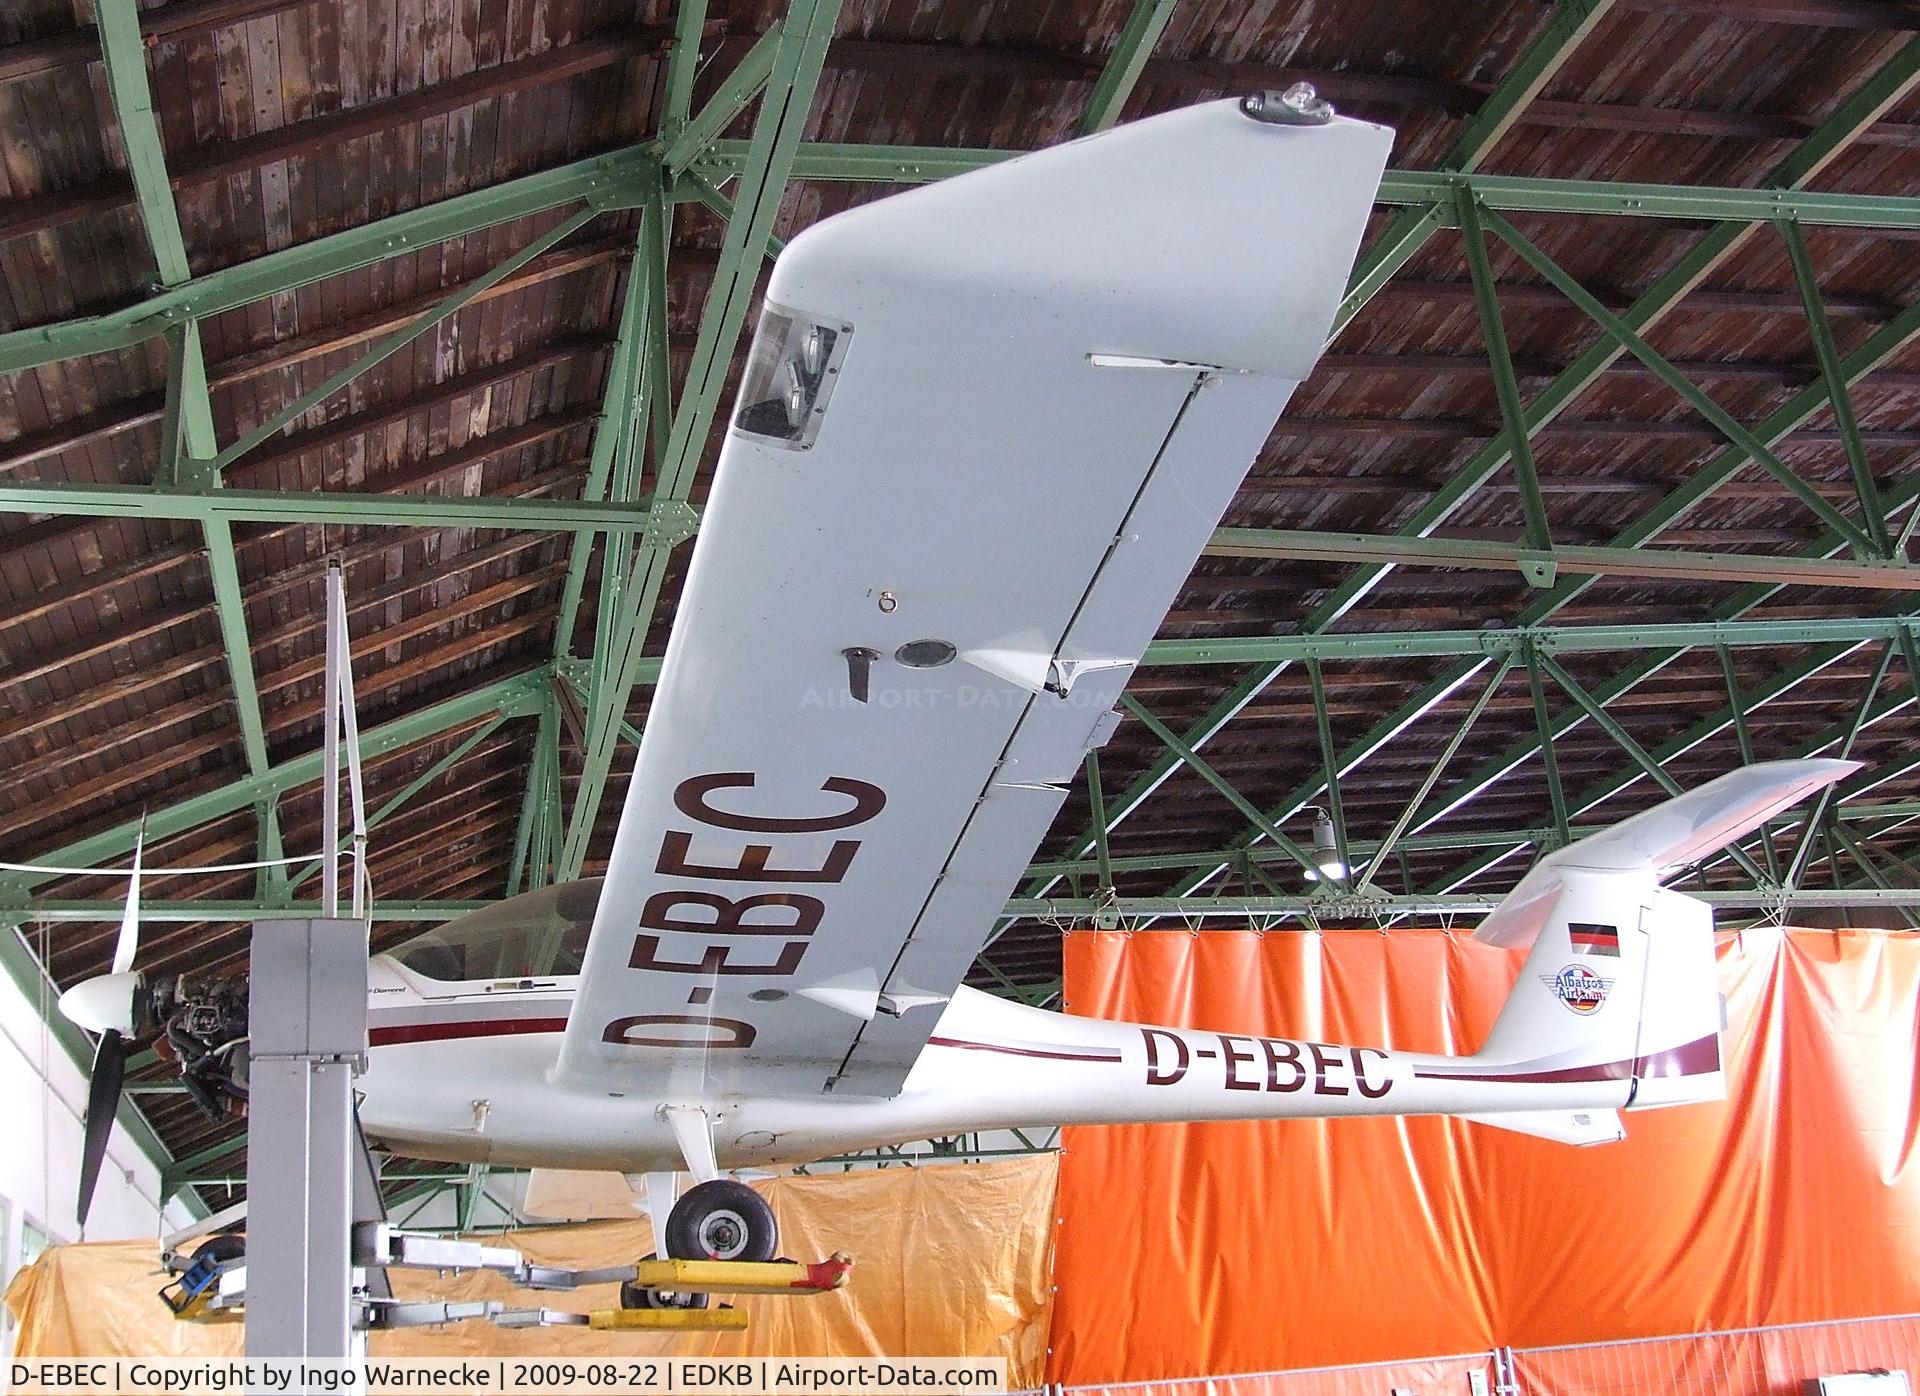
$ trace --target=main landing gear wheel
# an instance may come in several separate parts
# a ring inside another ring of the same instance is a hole
[[[744,1184],[728,1179],[715,1179],[696,1185],[680,1198],[670,1212],[665,1229],[666,1254],[678,1259],[760,1262],[774,1260],[778,1246],[778,1227],[771,1208],[758,1194]]]
[[[192,1253],[190,1260],[196,1262],[206,1258],[217,1265],[244,1258],[246,1244],[244,1235],[227,1233],[214,1235],[201,1243]]]

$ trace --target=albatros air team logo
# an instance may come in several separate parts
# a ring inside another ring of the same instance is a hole
[[[1570,1010],[1584,1017],[1599,1011],[1606,1000],[1614,982],[1612,978],[1602,977],[1583,965],[1568,965],[1556,975],[1541,975],[1541,980]]]

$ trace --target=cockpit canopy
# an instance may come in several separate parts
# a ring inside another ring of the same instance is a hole
[[[434,980],[453,982],[579,975],[603,879],[594,878],[540,888],[446,922],[407,941],[390,953],[408,970]]]

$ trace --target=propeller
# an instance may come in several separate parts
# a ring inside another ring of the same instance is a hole
[[[144,817],[136,838],[126,900],[110,972],[84,980],[62,994],[58,1008],[72,1023],[99,1035],[89,1079],[76,1209],[76,1221],[84,1228],[120,1101],[130,1038],[154,1019],[145,975],[131,969],[138,945],[139,902],[144,838]]]
[[[100,1034],[92,1064],[84,1124],[83,1149],[79,1171],[76,1216],[78,1225],[84,1228],[99,1175],[107,1150],[121,1094],[127,1051],[126,1038],[117,1030],[110,1028]]]

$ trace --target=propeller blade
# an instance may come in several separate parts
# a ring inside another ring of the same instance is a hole
[[[131,969],[137,948],[138,938],[138,922],[144,836],[144,815],[137,835],[125,906],[117,940],[112,965],[112,973],[119,974]]]
[[[121,1093],[127,1054],[126,1041],[118,1031],[109,1029],[100,1035],[90,1075],[88,1100],[84,1120],[84,1137],[75,1217],[81,1227],[85,1225],[101,1167],[105,1157]]]

